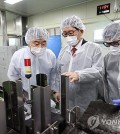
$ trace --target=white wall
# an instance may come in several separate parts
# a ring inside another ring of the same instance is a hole
[[[81,5],[71,6],[66,8],[60,9],[46,13],[42,14],[38,14],[30,17],[28,19],[28,27],[37,26],[48,28],[60,27],[61,21],[65,19],[67,17],[72,15],[76,15],[80,17],[85,25],[86,25],[86,30],[84,34],[84,38],[87,40],[92,41],[94,41],[94,30],[99,29],[100,29],[104,28],[107,24],[111,22],[110,20],[105,17],[106,16],[111,19],[114,19],[115,13],[113,12],[114,6],[114,0],[94,0],[94,1],[86,3],[80,4]],[[110,14],[102,15],[97,16],[97,7],[98,5],[107,4],[107,3],[111,3],[111,9]],[[64,40],[63,42],[63,47],[64,45]]]
[[[16,30],[15,29],[15,21],[13,20],[9,20],[11,21],[7,21],[7,34],[15,34]]]

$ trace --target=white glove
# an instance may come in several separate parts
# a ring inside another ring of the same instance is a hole
[[[55,108],[56,104],[52,99],[51,101],[51,107],[54,108]]]

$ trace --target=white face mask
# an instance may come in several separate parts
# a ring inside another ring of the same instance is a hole
[[[65,39],[68,45],[71,46],[75,46],[78,42],[77,37],[75,36],[68,36],[66,37],[65,38]]]
[[[42,48],[32,47],[31,50],[32,53],[37,56],[40,56],[44,54],[46,50],[46,47]]]

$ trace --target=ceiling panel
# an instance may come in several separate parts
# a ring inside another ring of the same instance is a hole
[[[38,13],[42,13],[57,9],[63,8],[69,6],[76,5],[84,2],[84,3],[86,2],[91,1],[93,0],[24,0],[20,2],[13,5],[10,5],[6,3],[4,3],[4,0],[0,0],[0,8],[3,9],[16,13],[27,16],[33,15]]]

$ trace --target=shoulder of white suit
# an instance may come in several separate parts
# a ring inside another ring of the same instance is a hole
[[[89,42],[85,42],[95,47],[100,47],[100,44],[93,42],[87,41]]]
[[[52,50],[51,50],[47,48],[46,49],[46,53],[50,55],[51,56],[55,57],[55,55]]]

